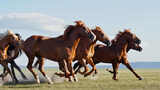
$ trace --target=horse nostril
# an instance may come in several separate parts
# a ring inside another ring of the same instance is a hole
[[[142,49],[144,48],[140,48],[140,51],[144,50]]]

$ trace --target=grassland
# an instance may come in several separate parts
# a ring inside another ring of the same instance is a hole
[[[10,84],[6,84],[2,86],[0,86],[0,90],[160,90],[160,69],[136,69],[136,72],[143,77],[143,80],[139,81],[140,80],[136,79],[134,75],[126,69],[120,69],[118,75],[119,80],[117,81],[112,80],[112,75],[104,70],[105,69],[100,69],[97,71],[99,71],[98,75],[97,75],[94,77],[90,76],[86,78],[85,78],[80,75],[77,76],[79,80],[79,82],[67,82],[67,81],[59,83],[55,83],[51,85],[46,84],[48,83],[43,83],[39,85],[40,84],[29,83],[25,83],[14,85]],[[55,71],[55,69],[47,69],[47,74],[53,74]]]

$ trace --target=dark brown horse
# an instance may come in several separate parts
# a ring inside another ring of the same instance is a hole
[[[126,48],[127,52],[128,53],[131,49],[141,52],[142,50],[142,48],[139,44],[132,42],[130,44],[129,42],[127,49]],[[82,67],[82,65],[78,63],[76,63],[75,62],[74,67],[80,67],[78,68]],[[101,47],[105,47],[105,45],[99,44],[98,44],[94,47],[96,48]],[[109,73],[113,73],[113,71],[107,68],[106,71],[111,72]],[[100,63],[98,61],[97,62],[95,58],[94,63],[96,64]],[[112,40],[112,44],[116,43],[115,42],[115,40]],[[84,72],[79,71],[80,74],[83,74]],[[94,73],[97,74],[97,71]]]
[[[11,70],[13,74],[13,76],[15,80],[16,83],[18,83],[18,80],[15,74],[14,68],[18,70],[20,73],[23,79],[27,79],[27,78],[24,74],[20,68],[15,62],[14,60],[19,56],[22,54],[21,48],[20,50],[19,47],[17,47],[14,45],[10,43],[8,48],[7,51],[7,55],[8,59],[5,60],[9,61],[7,62],[11,64]],[[20,34],[16,33],[15,35],[17,36],[19,40],[22,40]],[[6,69],[4,67],[3,74],[7,73],[6,72]],[[4,80],[5,75],[4,77],[3,75],[2,80]]]
[[[12,45],[17,46],[19,45],[19,40],[17,36],[12,32],[8,30],[6,33],[0,34],[0,63],[4,68],[5,70],[6,68],[7,72],[3,74],[1,74],[1,77],[5,76],[9,73],[14,83],[14,81],[15,81],[13,77],[13,75],[10,70],[8,66],[8,64],[7,57],[8,59],[7,52],[8,48],[10,44],[14,44]]]
[[[103,31],[100,27],[97,26],[96,28],[91,31],[96,35],[96,40],[93,42],[89,42],[91,41],[87,38],[81,38],[81,39],[77,48],[76,53],[76,58],[75,56],[74,61],[77,60],[81,63],[83,64],[83,66],[87,66],[83,62],[86,60],[86,62],[87,62],[92,66],[92,70],[88,73],[85,74],[85,76],[90,75],[94,70],[95,72],[96,68],[93,62],[92,58],[94,54],[94,47],[96,43],[98,40],[108,45],[106,46],[109,46],[110,42],[110,41],[108,37]],[[62,71],[64,71],[63,64],[64,63],[59,63],[60,69]],[[60,73],[59,73],[55,73],[58,75],[62,77],[63,76],[65,75]],[[35,66],[39,63],[37,61],[34,66]],[[87,67],[85,67],[86,69],[85,73],[86,72],[88,71]],[[78,73],[76,72],[80,69],[78,68],[75,73]],[[73,68],[76,69],[76,67]]]
[[[38,76],[33,70],[32,65],[35,57],[37,57],[39,61],[39,69],[40,71],[43,75],[48,81],[48,83],[52,83],[52,82],[48,76],[45,73],[43,69],[44,61],[43,59],[45,58],[61,63],[59,62],[64,62],[65,74],[66,77],[69,77],[69,80],[71,80],[70,76],[71,74],[75,81],[76,79],[76,78],[74,74],[74,70],[72,68],[72,61],[74,58],[76,54],[76,52],[75,52],[78,45],[79,41],[82,37],[88,38],[93,41],[95,40],[95,35],[86,27],[82,21],[76,21],[76,25],[69,25],[65,31],[64,30],[64,35],[56,38],[52,38],[48,37],[34,35],[30,37],[26,40],[24,42],[21,47],[27,56],[29,61],[27,67],[32,74],[33,74],[35,79],[36,79],[37,83],[40,83]]]
[[[129,31],[131,30],[126,30],[123,32],[119,32],[114,40],[114,42],[110,47],[102,46],[103,45],[97,46],[95,48],[95,54],[93,58],[95,64],[102,62],[105,63],[112,63],[114,75],[113,74],[113,79],[116,80],[117,80],[117,71],[119,67],[120,62],[121,63],[125,65],[139,80],[142,80],[142,78],[134,71],[130,65],[128,60],[127,57],[127,48],[129,44],[135,42],[133,43],[139,44],[141,43],[140,39],[134,34]]]
[[[123,32],[119,32],[121,33],[117,34],[116,38],[113,40],[112,41],[112,45],[109,47],[104,46],[106,45],[99,44],[95,46],[95,54],[93,58],[94,64],[103,63],[112,63],[114,76],[113,77],[114,80],[117,80],[117,77],[116,76],[118,68],[120,63],[124,64],[129,70],[133,72],[136,77],[140,80],[142,79],[139,75],[135,73],[135,72],[130,65],[128,60],[127,57],[127,53],[131,48],[134,49],[141,51],[142,49],[139,45],[141,41],[136,37],[137,36],[133,34],[129,31],[131,30],[126,30]],[[80,67],[83,66],[77,63],[75,64],[76,66],[80,65]],[[94,72],[97,73],[97,72],[98,71]]]
[[[141,52],[142,51],[142,47],[138,44],[133,42],[131,43],[129,43],[127,49],[127,54],[131,49]],[[111,72],[109,73],[113,73],[113,71],[107,68],[106,71]],[[114,43],[114,41],[111,42]],[[99,46],[98,44],[97,47]],[[95,62],[96,62],[96,61],[95,60]],[[97,62],[97,64],[98,64],[98,63]],[[96,71],[96,73],[97,73],[97,72]]]

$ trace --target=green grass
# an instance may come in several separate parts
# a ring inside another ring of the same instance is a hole
[[[55,83],[51,85],[46,84],[48,83],[43,83],[39,85],[40,84],[33,84],[29,83],[13,85],[12,84],[8,84],[1,86],[0,85],[0,90],[37,90],[160,90],[160,70],[158,69],[136,69],[136,71],[139,75],[143,77],[143,80],[139,81],[129,70],[125,69],[120,69],[118,75],[119,80],[117,81],[112,80],[112,74],[109,73],[104,70],[106,69],[99,69],[98,76],[97,74],[94,80],[92,76],[85,78],[80,75],[77,76],[79,80],[79,82],[69,82]],[[51,74],[55,72],[57,70],[53,69],[47,69],[47,74]],[[29,73],[27,72],[27,74],[31,74]]]

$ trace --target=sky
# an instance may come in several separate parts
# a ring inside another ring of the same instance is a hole
[[[109,37],[113,39],[119,31],[123,31],[125,29],[129,29],[139,37],[142,41],[141,45],[143,48],[142,52],[133,51],[133,50],[128,53],[128,59],[130,62],[145,61],[154,61],[158,62],[160,58],[159,53],[160,47],[160,43],[158,39],[160,39],[160,9],[159,0],[102,0],[1,0],[0,7],[0,33],[2,33],[9,29],[16,33],[20,33],[24,40],[32,35],[41,35],[54,37],[62,34],[66,26],[70,24],[74,24],[73,22],[76,20],[80,20],[84,21],[87,26],[91,28],[95,28],[95,26],[100,26]],[[15,61],[21,65],[26,65],[28,61],[24,54]],[[58,65],[56,63],[46,60],[46,66]]]

